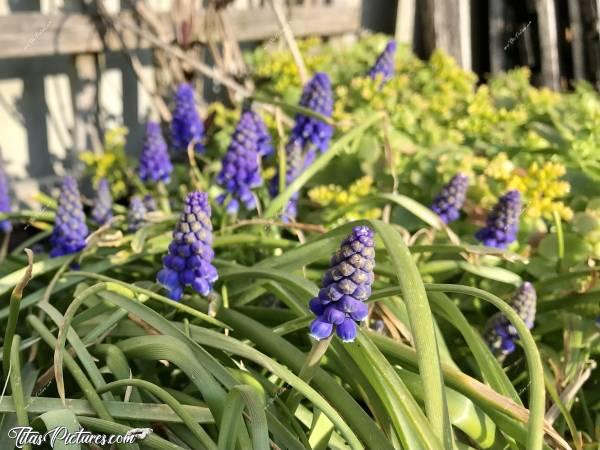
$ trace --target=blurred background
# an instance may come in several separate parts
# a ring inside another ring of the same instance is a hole
[[[51,186],[66,173],[80,170],[79,154],[83,151],[101,152],[106,144],[105,130],[121,126],[129,128],[125,150],[135,156],[141,149],[144,122],[150,118],[168,120],[170,106],[165,101],[174,83],[192,79],[205,100],[236,102],[253,89],[242,52],[261,46],[286,48],[284,33],[290,30],[295,37],[317,36],[327,41],[351,41],[365,33],[382,32],[393,36],[425,59],[438,47],[454,58],[463,68],[474,71],[483,83],[488,76],[518,66],[530,66],[533,84],[567,91],[575,80],[586,80],[598,90],[600,83],[600,0],[298,0],[285,2],[257,0],[212,1],[184,0],[110,0],[98,1],[54,0],[0,0],[0,147],[5,166],[19,199],[26,200],[31,192]]]

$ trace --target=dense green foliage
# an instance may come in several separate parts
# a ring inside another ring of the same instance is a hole
[[[9,383],[1,402],[0,449],[13,447],[7,429],[28,423],[40,430],[60,425],[119,434],[133,427],[152,427],[154,431],[138,448],[301,449],[412,449],[597,448],[600,441],[600,386],[594,360],[600,351],[600,294],[596,264],[600,256],[600,98],[587,84],[563,94],[530,86],[527,69],[520,69],[477,85],[477,79],[439,52],[424,62],[399,47],[394,78],[382,86],[364,75],[386,43],[383,36],[369,36],[354,44],[299,42],[309,70],[328,72],[333,82],[335,132],[330,149],[273,200],[265,185],[257,189],[259,212],[230,216],[214,201],[223,191],[213,183],[241,110],[211,103],[205,155],[176,155],[171,183],[154,187],[142,184],[124,153],[125,130],[112,130],[103,156],[87,153],[82,157],[91,175],[110,178],[116,219],[92,235],[82,253],[51,259],[44,250],[33,255],[32,278],[27,284],[27,259],[22,249],[45,243],[54,222],[55,201],[40,194],[44,209],[0,215],[37,232],[1,256],[0,286],[4,379]],[[352,344],[335,338],[317,343],[308,336],[309,301],[317,293],[331,256],[356,224],[368,225],[376,233],[376,269],[368,319]],[[207,298],[188,290],[180,303],[170,300],[156,280],[186,193],[205,190],[211,200],[217,282]],[[258,107],[278,103],[292,118],[302,87],[292,58],[288,51],[262,47],[247,56],[256,85],[255,107],[269,127],[277,153],[262,165],[265,181],[275,175],[289,130],[287,120]],[[510,189],[520,190],[524,203],[518,239],[505,251],[479,245],[473,236],[498,198]],[[447,226],[428,208],[438,191],[459,171],[472,179],[460,220]],[[500,308],[520,335],[516,351],[498,361],[482,338],[484,323]],[[506,301],[523,281],[533,282],[538,296],[536,324],[531,332]],[[131,232],[125,216],[129,195],[153,193],[161,210],[148,213],[141,229]],[[301,191],[297,223],[281,223],[279,214],[294,191]]]

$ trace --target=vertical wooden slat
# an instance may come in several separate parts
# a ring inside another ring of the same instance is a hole
[[[425,32],[423,38],[426,50],[429,54],[436,48],[442,49],[460,63],[463,63],[461,39],[460,0],[424,0],[418,4],[423,7],[424,20],[423,20]]]
[[[543,84],[554,89],[559,89],[560,68],[559,65],[558,40],[556,18],[556,14],[554,0],[536,0],[536,7],[538,18],[538,25],[541,56],[541,68]]]
[[[415,0],[398,0],[395,33],[396,42],[408,44],[413,48],[415,20],[416,18]]]
[[[571,40],[573,71],[574,79],[584,79],[585,75],[585,67],[584,63],[585,61],[583,41],[583,31],[581,19],[581,11],[579,3],[579,0],[568,0],[569,19],[570,23]]]
[[[505,47],[506,46],[504,30],[505,30],[505,0],[489,0],[488,6],[489,26],[489,34],[490,46],[489,50],[490,54],[490,69],[492,74],[498,73],[504,70],[507,65],[507,61]]]
[[[76,56],[74,61],[75,71],[75,78],[72,82],[72,90],[74,97],[75,122],[74,126],[75,148],[78,151],[88,150],[101,151],[102,143],[98,131],[99,120],[97,115],[98,89],[98,70],[97,66],[96,55],[90,54],[82,54]]]
[[[460,63],[463,69],[468,70],[472,69],[471,33],[471,15],[470,0],[459,0],[459,6],[458,13],[459,11],[460,34],[460,57],[461,55]]]

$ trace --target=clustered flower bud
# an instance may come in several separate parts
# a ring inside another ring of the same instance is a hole
[[[509,244],[515,241],[519,226],[519,222],[521,210],[521,196],[518,190],[512,190],[503,195],[488,216],[486,222],[486,226],[478,231],[475,236],[480,241],[486,246],[502,249],[506,248]]]
[[[309,304],[310,309],[317,317],[310,326],[310,333],[315,339],[320,340],[330,337],[335,329],[336,334],[345,342],[353,342],[357,334],[357,322],[361,322],[367,317],[368,307],[365,301],[369,298],[374,277],[373,271],[375,266],[374,232],[368,227],[364,226],[356,226],[352,231],[342,242],[340,249],[332,256],[331,267],[324,275],[318,296],[312,299]]]
[[[197,111],[194,98],[194,91],[191,85],[183,83],[179,85],[175,94],[175,107],[171,124],[171,133],[174,149],[186,151],[188,146],[194,140],[194,148],[196,152],[204,152],[204,147],[201,141],[204,136],[204,126]]]
[[[256,208],[256,200],[252,189],[262,185],[262,179],[259,162],[259,132],[252,112],[244,112],[241,117],[233,134],[231,142],[222,161],[222,168],[216,179],[217,183],[226,189],[227,193],[222,194],[217,200],[221,205],[229,197],[226,207],[228,213],[235,214],[238,210],[241,201],[247,210],[252,210]]]
[[[460,214],[460,210],[464,203],[469,182],[469,180],[467,176],[461,173],[459,173],[452,178],[449,183],[445,185],[440,193],[435,198],[431,208],[440,218],[445,224],[447,224],[458,219]]]
[[[143,148],[140,158],[139,175],[142,181],[155,183],[161,181],[167,184],[170,180],[170,176],[173,169],[168,152],[167,145],[163,137],[159,124],[151,121],[147,125]]]
[[[145,221],[145,216],[148,211],[144,201],[141,196],[137,195],[133,195],[130,199],[129,209],[127,215],[128,223],[128,227],[129,231],[137,231],[144,225]]]
[[[328,149],[333,130],[331,125],[311,116],[296,114],[295,123],[286,146],[286,186],[294,181],[315,159],[317,149],[323,152]],[[305,85],[299,105],[331,118],[333,107],[333,98],[330,81],[327,74],[319,72]],[[282,219],[288,221],[296,217],[298,193],[295,193],[286,208]],[[279,173],[271,180],[270,191],[272,196],[279,195]]]
[[[498,312],[488,319],[483,332],[484,339],[494,354],[504,356],[513,352],[516,347],[515,343],[518,338],[518,333],[514,327],[502,312]],[[533,328],[535,319],[537,294],[532,284],[528,282],[524,282],[515,292],[511,298],[510,304],[529,329]]]
[[[11,202],[9,189],[8,178],[4,171],[2,166],[0,164],[0,213],[11,213]],[[12,223],[8,220],[0,220],[0,231],[5,233],[9,233],[12,229]]]
[[[56,213],[55,223],[50,240],[51,246],[50,257],[56,257],[75,253],[85,248],[86,244],[85,240],[88,234],[88,229],[86,223],[80,196],[76,180],[72,177],[68,176],[64,178],[58,202],[58,209]]]
[[[212,284],[218,279],[218,274],[212,263],[214,252],[212,248],[212,235],[211,212],[207,194],[202,192],[192,192],[186,197],[184,209],[173,233],[173,239],[168,248],[168,253],[163,259],[163,269],[157,274],[157,281],[163,285],[169,291],[168,295],[172,299],[177,301],[181,299],[185,287],[190,286],[201,295],[205,296],[209,294],[212,288]]]
[[[103,225],[113,218],[112,207],[112,198],[108,181],[106,178],[101,178],[98,184],[96,195],[94,202],[94,206],[91,213],[94,220],[98,225]]]
[[[395,54],[397,45],[395,41],[391,39],[387,44],[384,50],[378,57],[375,63],[369,71],[369,76],[374,80],[378,75],[382,76],[382,82],[386,82],[393,77],[395,70]]]

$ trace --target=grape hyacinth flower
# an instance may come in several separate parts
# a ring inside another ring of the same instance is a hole
[[[497,354],[506,356],[514,351],[516,347],[515,342],[519,337],[517,331],[514,327],[508,320],[503,313],[498,312],[489,319],[485,326],[483,335],[485,340],[492,351]],[[524,282],[515,292],[512,296],[510,301],[510,305],[524,322],[528,329],[532,329],[534,325],[536,310],[537,295],[534,286],[529,282]]]
[[[142,227],[145,221],[145,216],[148,211],[143,199],[139,195],[135,195],[130,198],[130,202],[128,211],[127,215],[128,223],[128,229],[131,231],[136,231]]]
[[[330,139],[333,133],[333,127],[329,124],[322,121],[314,117],[305,115],[298,113],[295,117],[295,123],[290,136],[290,141],[294,141],[307,151],[313,151],[315,147],[324,153],[328,148]],[[324,116],[331,117],[333,109],[333,98],[330,79],[326,73],[321,72],[317,72],[304,88],[299,103],[300,106],[307,108]]]
[[[356,226],[348,236],[343,240],[340,248],[331,259],[331,267],[324,275],[318,296],[312,299],[309,304],[310,309],[317,317],[310,326],[310,334],[317,340],[329,338],[335,329],[336,334],[345,342],[353,342],[357,334],[357,323],[367,318],[368,307],[365,301],[369,298],[374,277],[373,270],[375,266],[374,233],[368,226]]]
[[[163,137],[159,124],[151,121],[147,125],[143,148],[140,158],[139,175],[142,181],[147,182],[152,182],[156,183],[160,181],[167,183],[170,181],[170,176],[173,169],[168,152],[167,145]]]
[[[211,212],[207,194],[202,192],[192,192],[186,197],[184,209],[173,233],[173,239],[168,248],[168,254],[163,257],[163,268],[157,275],[157,281],[169,291],[168,297],[178,302],[183,295],[183,291],[186,286],[191,286],[195,291],[204,296],[208,295],[212,289],[212,285],[218,278],[217,271],[211,263],[215,253],[212,249],[212,235]]]
[[[478,231],[475,236],[480,241],[486,246],[502,249],[506,248],[509,244],[515,241],[519,226],[519,221],[521,210],[521,197],[519,191],[513,190],[503,195],[488,216],[486,222],[486,226]]]
[[[68,176],[64,178],[58,202],[54,228],[50,240],[51,246],[50,257],[56,257],[75,253],[85,248],[86,244],[85,240],[88,234],[88,229],[86,223],[80,196],[76,180],[72,177]]]
[[[459,173],[452,178],[443,188],[441,192],[436,196],[431,207],[431,208],[440,218],[445,224],[447,224],[458,219],[460,214],[460,210],[462,207],[465,200],[466,194],[468,188],[469,180],[467,176],[461,173]]]
[[[387,44],[384,50],[378,57],[375,63],[369,71],[369,76],[374,80],[378,75],[382,76],[382,83],[387,81],[393,77],[395,69],[395,61],[394,59],[397,45],[395,41],[391,39]]]
[[[100,225],[103,225],[113,218],[112,208],[112,198],[108,181],[106,178],[101,178],[98,184],[96,195],[94,202],[94,206],[91,213],[94,221]]]
[[[4,171],[2,166],[0,166],[0,212],[5,213],[11,213],[11,202],[9,190],[8,178]],[[5,233],[9,233],[12,229],[12,223],[8,220],[0,220],[0,231]]]
[[[175,107],[171,124],[171,133],[173,144],[176,150],[185,151],[190,143],[194,141],[194,148],[196,152],[203,152],[204,148],[201,141],[204,136],[204,126],[196,109],[194,91],[191,84],[183,83],[179,85],[175,94]]]
[[[244,112],[252,119],[254,123],[256,136],[257,146],[257,152],[261,158],[268,157],[274,153],[274,149],[272,144],[272,140],[267,128],[262,118],[257,112],[251,111]]]
[[[286,186],[294,181],[315,159],[317,149],[323,153],[328,149],[333,130],[331,125],[313,117],[300,114],[296,114],[295,123],[286,146]],[[298,105],[308,108],[330,118],[333,108],[333,98],[330,81],[327,74],[319,72],[305,85],[300,101]],[[288,222],[296,217],[298,193],[295,193],[287,206],[282,219]],[[273,197],[279,194],[279,175],[277,174],[271,181],[270,192]]]
[[[217,183],[228,192],[219,196],[217,200],[220,204],[224,203],[229,194],[230,198],[225,208],[229,214],[235,214],[238,210],[241,201],[247,210],[252,210],[256,208],[256,200],[252,189],[262,185],[262,180],[259,163],[258,142],[258,134],[256,124],[251,112],[243,112],[233,134],[231,142],[222,161],[222,168],[216,178]]]

